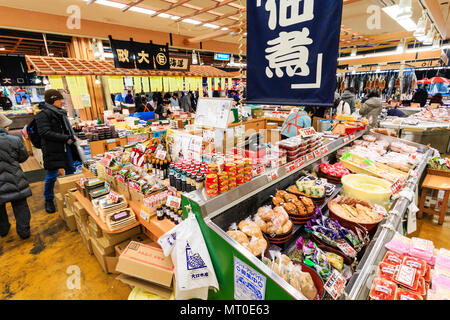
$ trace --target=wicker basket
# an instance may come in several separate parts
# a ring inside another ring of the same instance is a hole
[[[435,175],[439,176],[450,177],[450,171],[435,169],[427,168],[427,173],[431,175]]]

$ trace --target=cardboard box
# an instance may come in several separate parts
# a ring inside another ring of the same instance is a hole
[[[143,204],[144,196],[145,198],[144,194],[141,193],[135,190],[130,188],[129,190],[130,196],[132,201],[139,202],[137,203]]]
[[[126,275],[163,286],[167,288],[171,288],[173,279],[174,267],[170,257],[164,256],[162,249],[133,241],[131,241],[128,245],[124,252],[120,255],[116,270]]]
[[[118,193],[119,193],[124,196],[125,199],[130,200],[131,200],[131,197],[129,188],[127,183],[122,183],[118,181],[116,185]]]
[[[77,200],[75,197],[75,194],[78,190],[76,188],[72,188],[72,189],[67,190],[66,197],[66,208],[71,209],[69,210],[74,211],[74,203],[78,201]]]
[[[56,208],[58,213],[62,220],[63,219],[64,221],[64,211],[63,211],[65,206],[64,205],[64,200],[63,196],[59,193],[56,193],[55,196]]]
[[[77,229],[77,227],[74,213],[70,210],[66,208],[64,208],[64,219],[70,231],[76,231]]]
[[[93,253],[92,241],[91,240],[89,236],[85,230],[83,226],[79,225],[79,232],[81,236],[83,243],[87,249],[90,255],[94,254]]]
[[[81,217],[82,216],[87,216],[88,214],[84,207],[77,201],[73,204],[74,213]]]
[[[103,238],[105,239],[107,247],[108,246],[113,246],[125,241],[136,235],[140,234],[141,232],[140,226],[136,227],[122,233],[114,234],[103,233]]]
[[[81,172],[80,174],[76,174],[64,176],[62,177],[58,177],[55,185],[57,190],[61,195],[65,195],[69,189],[76,188],[76,182],[85,176]]]
[[[87,228],[90,236],[96,239],[99,239],[103,237],[103,233],[101,229],[96,225],[94,226],[93,224],[89,223],[88,222]]]
[[[120,256],[121,254],[126,248],[131,241],[134,241],[150,245],[157,247],[159,247],[159,245],[152,240],[143,233],[142,233],[135,236],[134,236],[130,239],[115,245],[115,252],[116,256]]]
[[[118,274],[116,271],[116,267],[118,262],[118,258],[116,257],[108,256],[103,254],[98,242],[91,238],[90,240],[91,240],[93,252],[102,269],[105,273],[114,273]]]
[[[107,241],[104,240],[104,238],[95,238],[91,236],[91,240],[94,241],[102,254],[102,255],[107,256],[115,255],[115,246],[113,245],[109,245]]]
[[[139,288],[151,293],[152,293],[164,298],[169,299],[172,294],[173,290],[140,279],[125,275],[126,274],[120,274],[116,279],[130,286]]]

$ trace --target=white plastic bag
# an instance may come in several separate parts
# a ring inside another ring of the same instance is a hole
[[[158,243],[162,246],[165,256],[171,255],[175,270],[175,277],[176,283],[175,298],[179,300],[196,298],[203,299],[207,299],[207,294],[210,286],[218,290],[219,287],[215,272],[211,261],[210,256],[194,213],[190,212],[188,218],[170,231],[159,238]]]

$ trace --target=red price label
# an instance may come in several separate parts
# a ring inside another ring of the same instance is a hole
[[[177,191],[176,188],[172,187],[173,186],[168,186],[168,190],[172,195],[176,195]]]
[[[391,190],[393,194],[395,194],[401,190],[402,188],[402,180],[400,179],[398,180],[392,185],[391,186]]]
[[[336,241],[338,248],[346,255],[350,257],[354,257],[358,254],[357,253],[345,240],[341,239],[341,240]]]
[[[292,172],[293,171],[297,168],[295,161],[294,163],[291,163],[285,166],[285,172],[288,173]]]
[[[105,171],[106,175],[111,176],[112,176],[112,170],[109,168],[105,168]]]
[[[321,151],[321,149],[318,149],[313,152],[315,158],[316,157],[317,158],[318,157],[322,154]]]
[[[314,159],[314,154],[312,153],[310,153],[306,155],[306,161],[308,161],[308,162]]]
[[[116,202],[117,202],[120,196],[115,192],[114,191],[110,191],[109,195],[108,196],[111,201]]]
[[[327,146],[323,146],[325,147],[322,147],[321,151],[322,155],[329,153],[327,152],[329,151]]]
[[[344,143],[348,143],[350,141],[350,137],[349,136],[345,136],[343,139]]]
[[[326,283],[324,287],[324,288],[333,298],[335,301],[341,294],[341,293],[345,286],[346,282],[346,280],[341,273],[340,273],[336,270],[334,270],[332,274]]]
[[[269,183],[270,182],[278,178],[279,177],[278,173],[278,169],[277,169],[273,171],[267,175],[268,179]]]
[[[298,168],[302,167],[305,163],[306,162],[305,160],[306,158],[304,157],[299,158],[301,159],[296,160],[295,164],[296,166],[296,168]]]
[[[167,198],[166,205],[173,208],[179,209],[181,205],[181,198],[176,197],[172,196],[168,196]]]
[[[356,139],[356,137],[353,133],[351,136],[350,134],[350,139],[352,140]]]
[[[264,173],[265,169],[264,166],[260,165],[261,166],[258,166],[253,170],[254,174],[254,176],[257,176],[263,173]]]

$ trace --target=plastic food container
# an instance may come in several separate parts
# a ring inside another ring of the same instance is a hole
[[[370,291],[369,296],[372,300],[394,300],[396,295],[397,285],[394,283],[385,279],[379,278],[375,278],[372,283],[372,286]]]
[[[422,296],[418,295],[420,294],[414,293],[412,292],[403,288],[398,288],[396,293],[395,300],[423,300]]]
[[[391,188],[390,182],[371,176],[363,174],[350,174],[342,177],[341,181],[343,185],[344,195],[348,197],[353,198],[371,203],[380,205],[386,207],[389,205],[389,199],[392,193]]]
[[[393,281],[394,273],[395,275],[396,266],[393,265],[385,262],[380,262],[378,266],[377,275],[378,277],[391,281]]]
[[[403,256],[397,253],[390,251],[388,251],[385,255],[382,262],[390,264],[396,266],[401,265],[403,261]]]
[[[416,269],[420,276],[425,276],[425,275],[427,271],[427,266],[426,262],[422,259],[411,257],[405,256],[403,262],[403,264]]]

